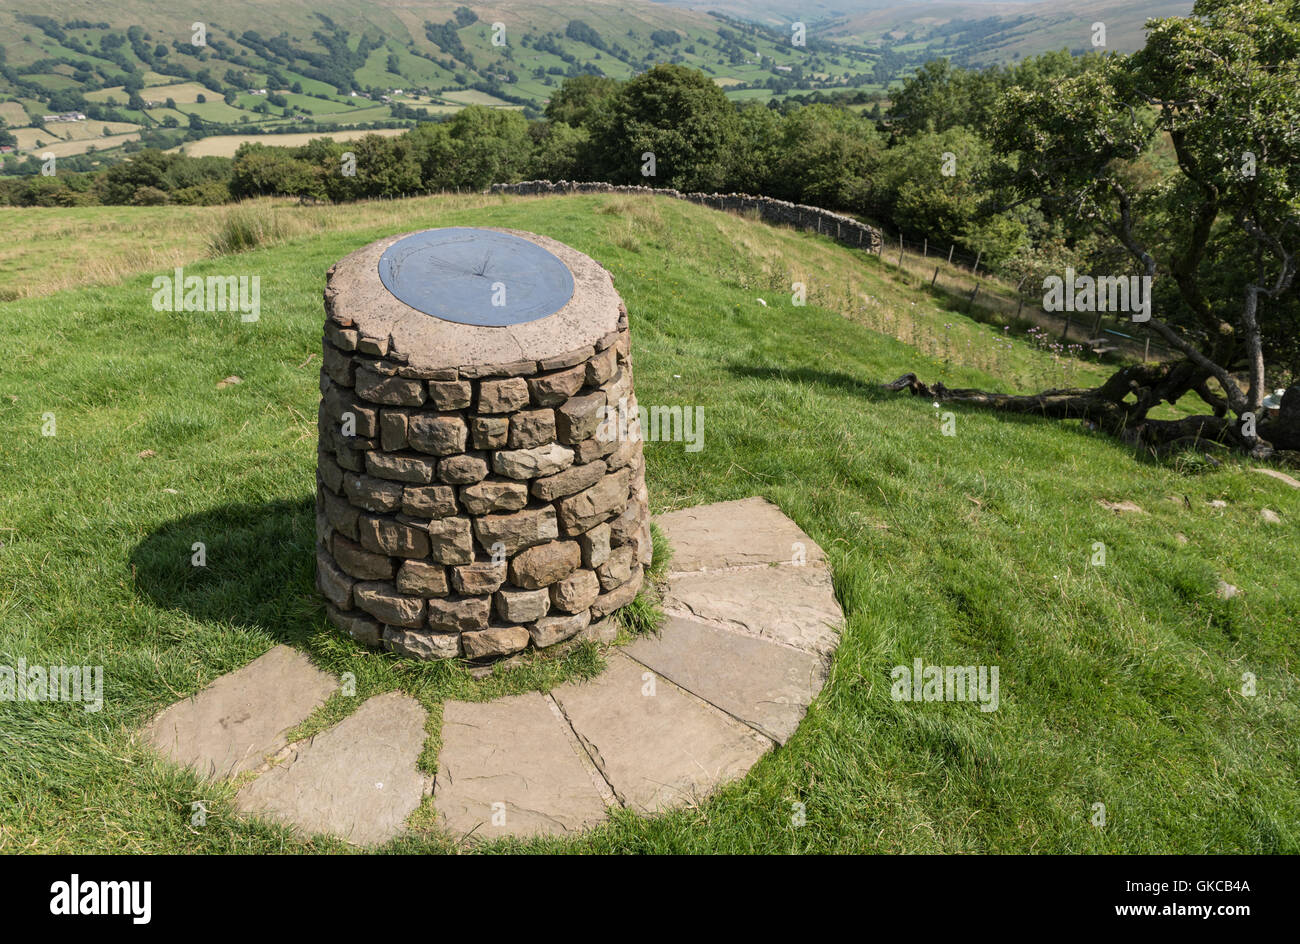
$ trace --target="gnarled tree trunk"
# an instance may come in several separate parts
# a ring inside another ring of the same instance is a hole
[[[1128,443],[1160,454],[1210,441],[1230,447],[1257,458],[1268,458],[1277,450],[1300,450],[1300,386],[1292,387],[1286,394],[1278,418],[1258,418],[1253,438],[1248,425],[1227,417],[1227,402],[1208,388],[1209,372],[1189,359],[1170,363],[1123,367],[1097,388],[1049,389],[1033,395],[1010,395],[974,389],[947,388],[941,381],[926,385],[911,372],[884,386],[888,390],[905,391],[941,402],[960,403],[1021,414],[1033,414],[1056,419],[1084,419]],[[1198,394],[1212,410],[1214,415],[1198,415],[1175,420],[1148,419],[1148,412],[1161,402],[1175,403],[1189,392]]]

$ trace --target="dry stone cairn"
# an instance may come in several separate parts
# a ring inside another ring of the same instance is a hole
[[[432,230],[383,240],[355,252],[330,269],[326,288],[319,427],[316,575],[330,622],[363,644],[420,659],[492,660],[532,647],[545,648],[576,637],[608,635],[612,613],[635,599],[651,556],[645,465],[637,429],[622,438],[606,407],[636,417],[628,316],[607,271],[586,256],[545,237],[510,230]],[[564,275],[541,256],[515,260],[511,240],[525,242],[558,260],[573,278],[569,298],[532,283],[528,267],[540,259],[543,279]],[[470,323],[475,319],[507,318],[561,302],[558,311],[510,324]],[[398,299],[380,278],[388,270],[411,300],[442,312],[443,318]],[[497,293],[515,297],[514,310],[493,311],[486,300]],[[431,249],[420,248],[422,239],[443,240]]]

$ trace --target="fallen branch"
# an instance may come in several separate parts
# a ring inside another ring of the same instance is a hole
[[[1136,447],[1162,454],[1184,448],[1199,448],[1201,444],[1217,443],[1260,459],[1270,457],[1276,449],[1300,449],[1300,436],[1293,443],[1283,422],[1261,422],[1254,438],[1243,435],[1243,424],[1222,414],[1190,416],[1175,420],[1147,419],[1148,410],[1163,401],[1174,403],[1185,393],[1195,390],[1219,412],[1220,405],[1205,386],[1205,374],[1193,363],[1185,361],[1169,365],[1147,365],[1123,368],[1097,388],[1050,389],[1031,395],[1002,394],[973,388],[949,388],[940,381],[928,384],[920,380],[915,373],[908,373],[883,386],[887,391],[902,392],[944,403],[958,403],[1000,411],[1056,419],[1082,419]]]

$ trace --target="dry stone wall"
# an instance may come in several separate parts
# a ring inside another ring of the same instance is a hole
[[[883,236],[879,230],[846,215],[811,206],[791,203],[767,197],[733,193],[729,194],[684,193],[676,190],[593,182],[536,180],[510,184],[500,183],[490,186],[490,192],[529,195],[588,193],[620,193],[667,196],[720,210],[735,212],[755,211],[768,223],[791,226],[827,236],[842,244],[859,248],[879,254],[883,244]]]
[[[442,369],[414,368],[382,338],[366,336],[344,313],[332,309],[325,326],[321,388],[317,496],[317,582],[331,622],[360,642],[421,659],[461,658],[487,660],[580,637],[609,638],[611,613],[635,598],[652,555],[643,451],[639,436],[607,436],[606,405],[636,414],[627,312],[620,304],[617,328],[592,345],[546,359]]]

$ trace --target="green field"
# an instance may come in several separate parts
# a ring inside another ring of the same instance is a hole
[[[314,117],[319,124],[346,124],[361,123],[387,119],[391,117],[390,107],[385,105],[350,108],[329,114],[321,114]]]
[[[611,271],[630,314],[639,401],[702,407],[704,450],[647,442],[648,482],[654,512],[758,494],[773,500],[827,552],[847,625],[826,686],[795,736],[739,781],[697,807],[646,820],[626,811],[585,837],[496,846],[542,852],[1298,852],[1300,711],[1294,609],[1300,584],[1293,562],[1300,492],[1239,462],[1154,464],[1080,425],[954,407],[955,437],[931,403],[878,388],[908,369],[955,386],[1036,388],[1065,368],[1024,341],[964,317],[957,304],[879,260],[811,236],[665,199],[598,196],[533,199],[471,195],[323,207],[264,202],[243,208],[4,210],[7,232],[32,243],[6,262],[34,266],[50,246],[88,246],[82,266],[102,269],[98,282],[46,294],[40,286],[0,304],[0,319],[15,349],[0,373],[0,662],[104,665],[104,708],[95,714],[69,703],[6,703],[0,735],[0,852],[342,852],[343,843],[236,816],[229,786],[207,784],[151,755],[134,735],[156,711],[282,642],[301,648],[330,672],[355,672],[358,698],[332,698],[300,731],[317,731],[379,691],[407,690],[433,712],[423,765],[433,770],[441,702],[549,687],[600,669],[595,648],[474,681],[456,664],[411,664],[364,650],[327,629],[312,581],[317,384],[324,270],[347,252],[387,234],[436,225],[507,226],[547,234],[591,255]],[[149,281],[179,263],[190,273],[261,276],[262,319],[245,325],[236,314],[154,312]],[[1001,707],[987,714],[968,704],[893,702],[889,671],[919,658],[930,664],[1000,666]],[[258,214],[278,236],[248,254],[209,257],[204,246],[231,212]],[[425,804],[391,851],[453,852]],[[195,534],[207,541],[208,568],[197,573],[188,561]],[[169,248],[166,259],[131,255],[133,244]],[[1144,511],[1118,515],[1099,502],[1133,501]],[[1103,369],[1079,363],[1071,379],[1086,384]],[[808,283],[808,305],[791,304],[793,281]],[[189,825],[196,799],[209,809],[205,827]],[[1215,596],[1219,579],[1241,589],[1232,600]],[[1090,825],[1096,802],[1108,808],[1105,828]],[[792,803],[806,804],[807,825],[791,823]],[[1257,695],[1242,694],[1244,672],[1256,676]],[[1093,565],[1096,541],[1107,545],[1105,566]]]
[[[262,99],[248,95],[248,87],[283,86],[269,90],[288,95],[295,82],[316,98],[293,94],[292,103],[323,119],[347,109],[351,91],[366,91],[374,99],[395,89],[432,91],[457,107],[471,103],[520,108],[502,95],[523,100],[539,111],[565,77],[592,68],[613,78],[628,79],[661,61],[675,61],[739,83],[788,80],[775,66],[799,66],[811,78],[796,90],[843,87],[856,73],[871,72],[873,55],[860,48],[807,49],[793,47],[782,30],[770,31],[698,11],[672,10],[646,0],[561,1],[541,6],[513,0],[479,11],[479,20],[454,30],[459,48],[441,48],[425,27],[449,22],[455,4],[425,9],[387,0],[361,8],[331,0],[301,8],[231,0],[222,17],[239,28],[210,23],[212,44],[200,52],[161,27],[148,4],[129,3],[100,11],[112,28],[59,28],[77,14],[72,6],[57,0],[40,14],[53,20],[54,35],[23,14],[0,9],[0,45],[6,62],[17,67],[52,59],[57,64],[12,82],[0,75],[0,102],[33,96],[43,101],[59,90],[79,90],[88,103],[114,102],[126,119],[148,122],[144,115],[126,111],[126,63],[146,84],[140,94],[146,101],[173,98],[184,114],[227,125],[266,120],[252,111]],[[284,62],[245,37],[245,30],[265,36],[286,35],[299,54]],[[168,9],[169,17],[207,22],[206,8],[196,0],[182,0]],[[506,25],[506,47],[492,46],[492,22],[499,16]],[[334,47],[326,46],[319,13],[338,25]],[[370,122],[391,117],[385,108],[355,119]],[[764,101],[774,92],[763,88],[738,97]],[[363,35],[383,41],[359,55]],[[140,45],[122,41],[131,27],[139,30]],[[178,66],[188,71],[186,76],[165,75],[157,70]],[[237,95],[233,108],[220,101],[227,91]],[[676,42],[663,42],[665,27],[680,37]],[[195,104],[197,94],[206,95],[206,105]]]

